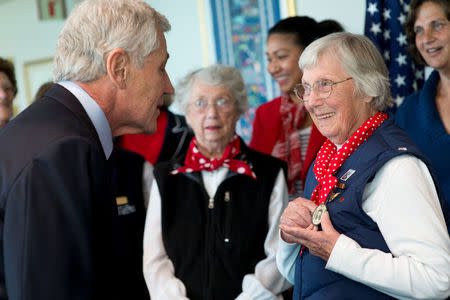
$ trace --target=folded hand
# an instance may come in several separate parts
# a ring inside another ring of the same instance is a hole
[[[309,249],[310,253],[327,261],[340,235],[334,228],[331,222],[328,211],[322,215],[321,222],[322,231],[319,231],[317,226],[312,225],[310,220],[309,224],[306,228],[297,223],[291,222],[288,224],[287,222],[279,224],[282,234],[282,238],[287,242],[301,244]]]
[[[311,224],[312,217],[312,213],[315,209],[317,207],[311,200],[300,197],[289,203],[285,210],[280,218],[280,225],[293,226],[293,227],[298,226],[302,228],[308,228]],[[287,237],[282,230],[281,235],[282,239],[289,243],[296,243]]]

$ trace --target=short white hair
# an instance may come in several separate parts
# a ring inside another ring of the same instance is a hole
[[[240,72],[234,67],[216,64],[192,72],[186,75],[179,83],[175,89],[175,100],[185,115],[189,103],[190,93],[194,82],[197,80],[208,85],[219,86],[223,86],[233,93],[237,103],[237,109],[239,116],[245,113],[249,106],[248,102],[247,91],[243,78]]]
[[[127,52],[135,66],[139,68],[143,67],[145,59],[151,52],[159,47],[157,31],[157,25],[164,32],[170,31],[170,25],[166,18],[144,2],[135,0],[85,0],[76,6],[67,20],[57,42],[53,75],[54,81],[71,80],[85,82],[93,81],[106,74],[106,58],[112,50],[120,48]]]
[[[355,84],[356,93],[364,97],[372,97],[371,106],[378,111],[384,111],[393,105],[393,100],[390,94],[389,72],[381,55],[373,43],[365,36],[351,33],[341,32],[328,35],[317,40],[307,46],[301,55],[299,62],[299,66],[303,70],[313,67],[317,64],[323,54],[328,53],[335,57],[341,64],[344,70],[352,77]]]

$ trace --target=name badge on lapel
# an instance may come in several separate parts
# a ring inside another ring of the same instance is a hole
[[[127,197],[125,196],[118,196],[120,197],[116,197],[116,202],[118,210],[118,214],[119,216],[123,215],[127,215],[136,212],[136,208],[134,205],[130,204]]]
[[[125,196],[118,196],[120,197],[116,197],[116,203],[118,206],[128,204],[128,198]]]
[[[346,181],[357,171],[353,169],[349,169],[348,171],[343,174],[340,178],[342,181]]]

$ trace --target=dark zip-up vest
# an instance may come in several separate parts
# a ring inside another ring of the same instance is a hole
[[[377,225],[362,209],[362,197],[364,189],[367,183],[371,182],[379,169],[384,166],[387,161],[399,155],[406,154],[414,155],[423,161],[427,166],[434,179],[442,206],[445,201],[436,182],[437,177],[427,158],[423,156],[405,132],[393,124],[393,119],[389,118],[349,157],[335,174],[340,186],[346,185],[342,188],[336,188],[329,194],[327,207],[332,223],[336,230],[354,240],[363,248],[378,249],[387,253],[391,253]],[[295,269],[295,283],[293,299],[323,300],[344,299],[394,299],[365,285],[334,272],[325,269],[326,262],[320,258],[309,253],[306,248],[302,256],[297,257]],[[309,199],[317,183],[312,166],[308,174],[305,188],[304,197]],[[337,194],[330,203],[331,197],[333,193]]]
[[[159,164],[154,171],[161,197],[162,236],[165,249],[175,268],[175,276],[183,282],[187,290],[187,298],[195,300],[225,300],[234,299],[242,292],[242,281],[245,274],[254,273],[255,264],[265,258],[264,243],[268,230],[268,208],[273,187],[278,173],[286,165],[279,160],[250,149],[241,140],[241,152],[236,158],[247,162],[256,174],[257,181],[248,176],[229,171],[224,181],[220,184],[214,197],[210,199],[205,189],[200,172],[169,175],[170,171],[179,167],[185,157],[180,157],[175,161]]]

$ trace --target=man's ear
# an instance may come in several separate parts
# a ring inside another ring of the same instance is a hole
[[[127,77],[129,72],[130,59],[127,53],[123,49],[117,48],[110,52],[107,58],[106,65],[106,69],[107,75],[110,79],[114,85],[120,89],[126,88]]]

